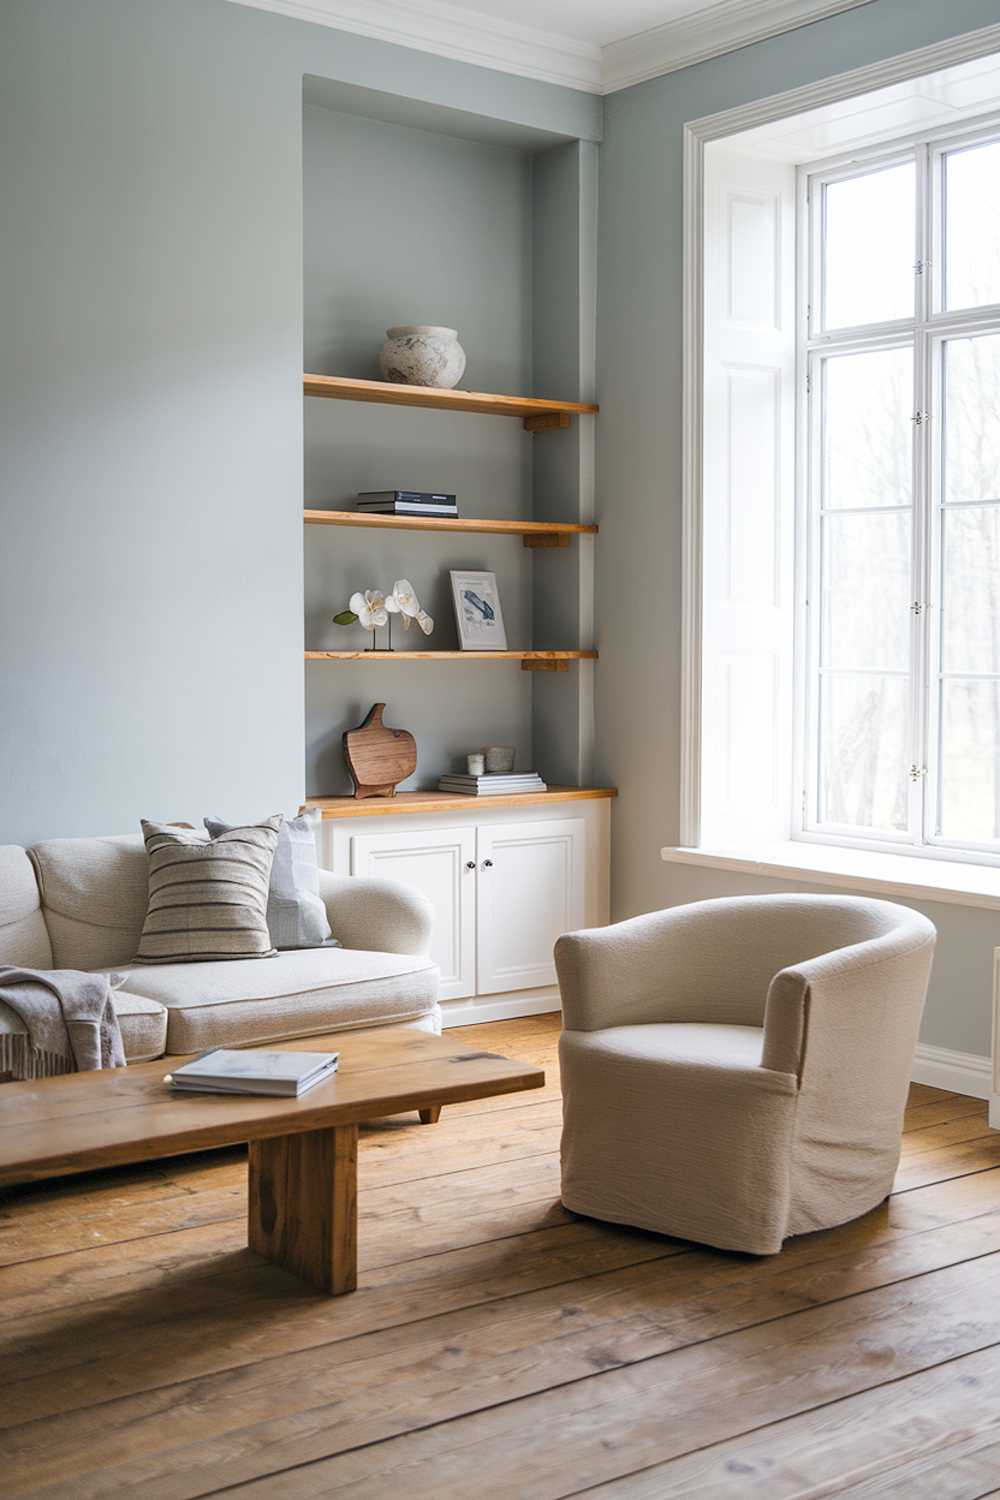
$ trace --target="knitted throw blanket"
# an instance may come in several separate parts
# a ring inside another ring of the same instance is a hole
[[[111,976],[71,970],[41,971],[0,966],[0,1001],[15,1013],[26,1029],[27,1036],[7,1035],[0,1039],[0,1069],[22,1079],[125,1066],[124,1046],[111,992],[123,982],[122,976]]]

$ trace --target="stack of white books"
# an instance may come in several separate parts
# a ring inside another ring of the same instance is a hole
[[[208,1052],[177,1068],[163,1079],[176,1091],[298,1097],[333,1075],[338,1065],[340,1053],[218,1048]]]
[[[442,777],[439,783],[439,791],[480,796],[542,792],[547,790],[547,785],[536,772],[522,773],[488,773],[478,776],[463,774],[449,774]]]

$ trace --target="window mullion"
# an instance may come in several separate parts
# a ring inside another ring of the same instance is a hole
[[[806,354],[808,446],[806,478],[806,544],[807,572],[804,598],[805,612],[803,619],[806,668],[803,699],[806,716],[805,752],[805,783],[802,812],[803,821],[808,826],[816,824],[819,814],[819,725],[820,719],[819,676],[821,619],[822,615],[820,517],[823,503],[822,482],[825,412],[822,358],[812,351]]]
[[[933,501],[931,463],[932,431],[936,417],[932,397],[932,351],[928,325],[933,310],[934,214],[930,149],[926,145],[916,149],[917,203],[916,325],[914,347],[914,417],[914,448],[912,552],[913,580],[913,614],[911,622],[912,717],[911,740],[913,751],[910,809],[910,835],[916,845],[928,842],[929,783],[934,773],[929,727],[933,675],[929,655],[929,608]]]

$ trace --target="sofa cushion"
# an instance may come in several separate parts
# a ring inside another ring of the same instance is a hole
[[[121,1029],[126,1061],[132,1063],[156,1059],[164,1053],[166,1044],[167,1012],[161,1005],[148,999],[123,990],[115,990],[112,998]],[[13,1065],[13,1056],[4,1045],[4,1039],[25,1036],[26,1029],[19,1016],[0,1001],[0,1071]]]
[[[425,957],[331,948],[282,953],[265,960],[232,960],[131,969],[126,980],[128,990],[157,1001],[168,1009],[167,1050],[173,1054],[216,1046],[283,1040],[327,1031],[397,1023],[433,1013],[436,1008],[439,980],[437,967]]]
[[[131,992],[120,990],[114,992],[113,999],[121,1030],[127,1063],[132,1063],[154,1059],[163,1055],[166,1049],[167,1025],[167,1010],[157,1002]]]
[[[31,968],[50,969],[53,965],[53,952],[41,906],[36,873],[26,851],[18,845],[2,845],[0,849],[0,963]]]
[[[42,907],[52,946],[52,963],[58,968],[99,969],[127,965],[135,956],[147,907],[147,860],[143,842],[139,834],[114,837],[58,839],[43,841],[28,851],[37,875]]]

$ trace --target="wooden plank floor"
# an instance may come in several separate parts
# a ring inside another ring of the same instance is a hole
[[[245,1247],[245,1158],[237,1149],[10,1191],[0,1205],[0,1492],[4,1496],[183,1500],[218,1494],[256,1500],[335,1496],[340,1500],[548,1500],[585,1493],[593,1500],[738,1500],[845,1495],[969,1500],[1000,1493],[1000,1135],[988,1132],[985,1103],[914,1085],[896,1193],[888,1203],[855,1224],[792,1241],[779,1257],[756,1261],[571,1217],[558,1203],[557,1017],[541,1017],[469,1029],[458,1038],[544,1064],[550,1077],[545,1091],[455,1106],[432,1128],[403,1117],[361,1131],[360,1290],[346,1299],[322,1299]]]

